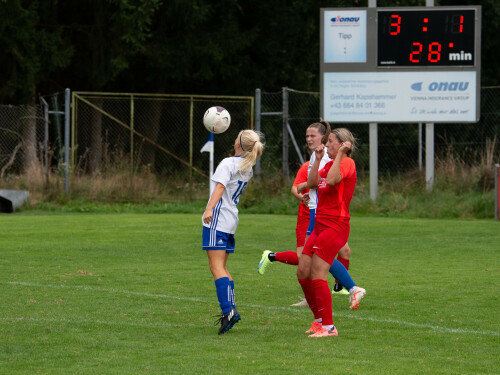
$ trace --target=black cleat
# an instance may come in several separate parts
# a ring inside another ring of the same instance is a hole
[[[335,292],[339,292],[343,289],[343,285],[338,282],[336,282],[334,286],[334,287],[333,291]]]
[[[236,309],[232,308],[231,307],[231,311],[229,313],[220,315],[215,324],[220,324],[221,325],[219,329],[219,335],[223,334],[231,329],[237,322],[241,320],[240,314],[238,313]]]

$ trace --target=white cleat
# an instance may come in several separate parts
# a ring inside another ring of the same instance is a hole
[[[362,288],[355,286],[349,291],[350,295],[350,299],[349,297],[350,303],[350,309],[355,310],[359,307],[359,303],[366,293],[366,290]]]

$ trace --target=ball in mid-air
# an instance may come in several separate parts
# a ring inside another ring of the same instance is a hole
[[[231,117],[228,111],[224,108],[220,106],[212,106],[205,112],[203,120],[204,125],[207,130],[215,134],[219,134],[224,132],[230,127]]]

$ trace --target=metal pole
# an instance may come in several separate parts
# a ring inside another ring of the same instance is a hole
[[[282,166],[283,172],[283,176],[288,180],[289,176],[288,155],[288,131],[287,127],[288,121],[288,92],[286,87],[282,87],[282,93],[283,99],[282,97],[283,109],[283,124],[282,128],[283,136],[282,134],[283,142],[282,156],[283,160]]]
[[[70,162],[69,158],[70,140],[70,90],[68,87],[65,91],[65,120],[64,143],[64,152],[65,174],[65,192],[69,192],[69,166]]]
[[[370,183],[370,197],[374,202],[377,198],[378,192],[378,123],[369,123],[369,151],[370,159],[369,163]],[[368,7],[373,8],[377,7],[377,0],[368,0]]]
[[[426,188],[429,192],[433,189],[434,179],[434,123],[426,123]]]
[[[369,162],[370,184],[370,197],[374,202],[377,198],[378,192],[378,123],[369,123],[369,153],[370,157]]]
[[[259,132],[261,131],[261,91],[258,87],[255,92],[255,130]],[[258,179],[260,175],[260,166],[261,168],[260,162],[260,158],[258,158],[256,162],[255,169],[255,178]]]
[[[134,136],[135,106],[134,97],[132,94],[130,97],[130,159],[131,167],[130,165],[131,171],[131,186],[134,172]]]
[[[434,140],[434,123],[426,123],[426,188],[428,191],[432,191],[434,183],[434,145],[435,147]],[[426,7],[434,7],[434,0],[426,0]]]
[[[500,176],[500,164],[495,164],[495,220],[499,220],[499,214],[500,206],[499,208],[500,202],[500,190],[499,192],[500,186],[499,187],[500,180],[499,182]]]
[[[189,172],[189,183],[191,195],[192,198],[192,186],[193,182],[192,178],[193,156],[193,131],[194,109],[194,99],[191,95],[190,100],[190,110],[189,131],[189,167],[190,165]]]
[[[422,161],[422,151],[423,147],[422,140],[422,123],[419,123],[418,130],[418,160],[419,170],[421,173],[423,164]]]
[[[49,177],[48,156],[48,142],[49,134],[48,136],[49,128],[48,130],[49,119],[49,115],[48,104],[43,97],[40,97],[41,100],[43,105],[44,111],[44,143],[43,141],[44,149],[44,156],[45,172],[46,188],[48,188],[49,184]]]
[[[288,131],[293,144],[298,156],[301,163],[301,166],[305,162],[303,157],[300,151],[300,149],[297,143],[290,125],[288,123],[287,125],[287,129]]]

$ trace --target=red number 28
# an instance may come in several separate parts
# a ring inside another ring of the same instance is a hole
[[[441,55],[441,44],[437,42],[433,42],[428,45],[428,61],[432,63],[436,63],[440,61]],[[421,59],[421,54],[423,50],[423,45],[415,41],[412,45],[412,49],[409,58],[410,62],[415,63],[420,63]]]

